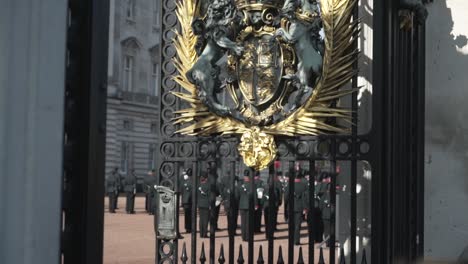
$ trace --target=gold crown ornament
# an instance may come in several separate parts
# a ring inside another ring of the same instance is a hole
[[[238,10],[243,10],[250,11],[252,10],[259,11],[263,10],[267,8],[280,9],[284,4],[285,0],[235,0],[235,4]]]

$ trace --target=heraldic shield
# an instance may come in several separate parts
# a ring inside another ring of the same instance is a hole
[[[182,126],[177,132],[190,135],[241,134],[242,140],[239,149],[248,165],[257,169],[265,168],[276,156],[275,135],[291,136],[346,132],[347,130],[325,122],[327,117],[350,119],[350,111],[333,106],[339,98],[354,91],[341,89],[357,72],[351,67],[355,61],[354,38],[357,31],[357,22],[352,20],[352,11],[356,0],[185,0],[178,3],[178,17],[181,27],[174,41],[178,56],[174,61],[179,73],[174,79],[184,90],[173,94],[190,103],[191,107],[176,112],[175,124]]]

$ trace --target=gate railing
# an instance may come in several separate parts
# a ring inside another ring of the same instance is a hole
[[[184,241],[180,259],[183,264],[187,264],[189,259],[187,256],[186,245]],[[243,246],[239,244],[239,250],[237,259],[235,263],[241,264],[246,263],[243,254]],[[204,242],[202,242],[199,261],[200,264],[204,264],[207,260],[205,250]],[[222,243],[218,259],[217,260],[219,264],[224,264],[226,260],[224,253],[224,246]],[[259,248],[259,253],[256,262],[258,264],[264,264],[265,262],[263,256],[263,247],[261,244]],[[278,256],[276,262],[278,264],[285,264],[283,257],[282,248],[280,245]],[[299,249],[299,253],[296,264],[303,264],[305,263],[302,251],[302,246]],[[324,257],[323,248],[320,248],[318,264],[327,264]],[[344,253],[344,249],[340,250],[339,264],[346,264],[346,259]],[[367,256],[366,251],[364,248],[362,254],[361,264],[367,264]]]

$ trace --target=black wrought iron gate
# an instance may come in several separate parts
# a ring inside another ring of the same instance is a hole
[[[397,1],[375,1],[373,11],[373,61],[372,128],[368,134],[359,135],[355,124],[350,135],[336,135],[317,137],[278,138],[279,160],[294,174],[294,162],[299,160],[308,164],[310,174],[315,176],[315,164],[325,161],[332,170],[330,180],[330,245],[328,262],[379,263],[411,262],[423,254],[423,199],[424,57],[424,28],[413,23],[413,28],[401,28],[402,14]],[[103,158],[104,134],[105,78],[106,74],[105,59],[107,41],[102,36],[106,35],[108,6],[90,1],[69,1],[70,10],[69,43],[69,66],[67,70],[67,121],[65,130],[67,134],[64,157],[64,222],[62,237],[63,263],[100,263],[102,259],[103,205],[103,181],[104,169]],[[236,149],[236,138],[196,138],[173,135],[177,128],[171,121],[175,111],[183,104],[169,92],[179,90],[172,77],[176,70],[172,62],[175,52],[172,44],[173,30],[177,25],[175,0],[162,0],[162,88],[160,99],[159,150],[158,164],[159,184],[171,186],[177,190],[181,167],[191,167],[196,176],[206,169],[209,162],[213,162],[225,172],[229,169],[232,180],[240,163]],[[177,240],[157,241],[156,263],[203,262],[207,259],[211,262],[254,263],[254,251],[257,256],[256,263],[263,263],[263,253],[268,256],[267,263],[293,263],[298,259],[298,263],[324,261],[315,252],[313,242],[303,245],[299,254],[294,256],[294,245],[291,238],[281,252],[288,255],[287,259],[273,259],[275,242],[272,236],[268,236],[268,246],[257,252],[252,233],[247,247],[238,251],[231,228],[228,242],[220,252],[215,252],[216,239],[213,231],[207,245],[201,245],[195,231],[191,235],[191,248],[182,247]],[[367,161],[372,168],[371,231],[371,251],[357,250],[358,221],[357,216],[357,192],[358,168],[360,161]],[[343,250],[337,250],[336,215],[336,188],[337,184],[336,163],[347,162],[345,167],[349,172],[349,258],[341,258]],[[350,99],[352,109],[358,109],[358,94],[354,93]],[[192,210],[193,217],[192,230],[197,230],[196,219],[196,210]],[[275,176],[275,167],[270,167],[269,178]],[[357,124],[358,117],[356,110],[353,115],[353,123]],[[293,177],[289,177],[290,188],[294,188]],[[314,184],[309,184],[310,192],[315,194]],[[293,224],[289,221],[288,229],[292,234]],[[210,249],[207,257],[204,251],[205,246]],[[357,80],[353,79],[352,86],[357,87]],[[197,177],[193,177],[194,185],[198,184]],[[290,220],[293,206],[289,205]],[[307,250],[308,258],[302,257]],[[78,128],[87,132],[78,133]],[[97,147],[99,152],[92,151]]]
[[[419,26],[409,12],[404,12],[396,1],[374,1],[373,61],[372,128],[367,134],[358,134],[357,128],[358,116],[358,93],[352,93],[349,103],[354,112],[350,135],[335,135],[315,137],[278,138],[279,160],[289,166],[289,187],[294,188],[295,161],[302,161],[309,166],[310,183],[320,180],[314,164],[326,162],[331,176],[330,193],[330,210],[329,263],[341,262],[362,263],[369,261],[380,263],[409,262],[422,254],[422,172],[424,104],[424,26]],[[177,72],[172,62],[175,52],[172,41],[177,21],[175,14],[176,0],[163,0],[162,5],[163,14],[162,25],[162,82],[160,130],[160,161],[158,165],[161,184],[169,182],[178,191],[180,171],[181,166],[193,168],[194,176],[199,176],[208,163],[215,163],[222,175],[232,179],[242,174],[242,169],[236,170],[240,163],[236,149],[236,138],[219,137],[215,138],[192,138],[173,134],[179,128],[171,123],[175,111],[182,107],[181,103],[171,92],[180,89],[171,78]],[[221,264],[227,259],[229,263],[243,263],[243,252],[248,263],[263,263],[263,250],[267,251],[268,263],[278,262],[299,263],[319,261],[323,264],[322,247],[319,256],[315,256],[315,244],[311,242],[301,247],[301,254],[294,256],[294,240],[290,237],[285,251],[288,256],[286,260],[273,259],[275,239],[272,235],[268,236],[268,248],[255,247],[254,236],[251,231],[247,247],[235,252],[234,233],[230,229],[229,242],[220,252],[215,252],[216,241],[214,223],[211,223],[209,245],[201,244],[194,231],[191,236],[191,248],[187,249],[184,244],[182,252],[178,251],[181,246],[179,240],[159,241],[157,251],[159,263],[195,262],[208,260],[213,264],[217,258]],[[371,240],[371,252],[367,252],[357,245],[358,222],[357,211],[357,198],[358,164],[363,160],[371,170],[372,179]],[[349,256],[345,259],[342,242],[337,249],[336,216],[338,175],[335,170],[337,162],[345,162],[348,173],[340,172],[349,177]],[[192,231],[197,230],[196,219],[197,206],[194,200],[192,208]],[[250,197],[249,226],[253,226],[253,198]],[[270,183],[277,172],[273,164],[269,171]],[[196,199],[197,177],[193,177],[193,198]],[[289,220],[289,233],[293,234],[294,222]],[[293,219],[293,205],[289,205],[289,219]],[[358,82],[357,77],[352,80],[351,87],[357,88]],[[310,193],[316,193],[315,184],[309,184]],[[308,251],[308,259],[303,259],[303,250]],[[313,231],[309,232],[309,241],[313,241]],[[207,257],[204,251],[207,245],[210,249]],[[230,168],[228,176],[225,169],[226,164]],[[355,18],[360,17],[356,8]],[[295,201],[291,195],[288,201]],[[163,247],[170,247],[175,250],[168,250]],[[227,257],[223,254],[226,247]]]

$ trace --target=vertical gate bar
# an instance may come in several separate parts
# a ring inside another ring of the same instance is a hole
[[[351,224],[351,235],[350,252],[351,264],[356,264],[356,246],[357,224],[357,195],[356,191],[357,181],[357,161],[356,159],[358,150],[357,141],[357,137],[358,129],[357,125],[358,121],[358,91],[352,93],[351,97],[352,101],[351,103],[352,113],[352,140],[351,149],[352,153],[351,168]],[[358,3],[355,3],[353,10],[353,20],[359,20],[359,8]],[[359,85],[358,82],[358,74],[354,74],[356,75],[352,79],[352,89],[357,89]],[[353,64],[353,68],[357,73],[358,69],[358,54],[355,54],[355,60]],[[353,50],[357,50],[358,46],[357,39],[353,43]],[[355,38],[359,38],[359,34],[356,34]],[[344,247],[340,244],[341,248]]]
[[[201,264],[204,264],[206,260],[205,252],[204,243],[203,241],[202,244],[200,257],[200,259],[199,259]]]
[[[176,264],[178,263],[178,243],[179,245],[178,240],[180,236],[179,224],[180,216],[179,218],[180,206],[179,208],[180,202],[180,198],[179,181],[180,167],[180,163],[176,162],[175,174],[174,189],[176,196],[176,225],[176,237],[174,240],[173,244],[174,246],[173,263]]]
[[[242,244],[240,244],[239,247],[239,253],[237,261],[238,264],[242,264],[244,263],[243,252]]]
[[[336,160],[334,159],[331,162],[331,173],[330,196],[330,227],[329,250],[330,248],[329,255],[329,260],[331,264],[335,264],[336,251],[335,253],[336,247],[336,236],[335,232],[336,224],[336,182],[337,178],[336,171]],[[333,144],[332,150],[336,149],[336,142],[337,141],[333,140]],[[333,158],[335,159],[335,154],[333,154]]]
[[[250,173],[249,177],[250,181],[250,185],[249,200],[249,214],[248,219],[249,217],[248,232],[249,237],[248,244],[248,264],[253,264],[254,262],[254,205],[255,200],[254,197],[255,192],[256,194],[255,186],[255,182],[254,176],[255,170],[251,168],[249,168]]]
[[[214,264],[215,262],[215,242],[216,222],[215,216],[216,206],[215,202],[216,198],[215,193],[214,193],[217,188],[216,186],[217,182],[216,174],[217,174],[218,163],[216,159],[217,155],[215,153],[215,159],[210,165],[210,169],[215,171],[215,175],[209,175],[209,177],[214,177],[211,181],[210,188],[210,208],[210,232],[209,243],[210,247],[209,252],[209,262],[210,264]],[[217,138],[215,142],[214,141],[215,147],[217,144]],[[216,146],[215,149],[217,149]]]
[[[416,130],[416,159],[415,164],[417,164],[416,170],[415,172],[417,176],[416,185],[416,191],[417,195],[416,197],[417,213],[416,217],[417,235],[417,256],[422,257],[424,253],[424,135],[425,123],[425,51],[426,53],[425,44],[425,25],[421,25],[416,30],[415,37],[416,45],[415,60],[417,64],[415,82],[417,100],[416,98],[415,110],[417,114],[416,121],[417,125]]]
[[[230,220],[228,223],[229,244],[229,250],[228,263],[234,263],[234,246],[235,246],[234,242],[237,225],[237,224],[238,223],[233,221],[238,219],[234,219],[235,214],[234,211],[237,208],[233,208],[234,203],[234,199],[238,199],[234,196],[236,191],[235,180],[236,176],[235,171],[236,162],[235,161],[231,161],[230,165],[231,171],[231,182],[231,190],[229,198],[230,200],[228,216]],[[229,225],[230,221],[231,225]]]
[[[313,225],[315,218],[315,187],[316,175],[317,173],[315,169],[315,160],[311,159],[313,160],[309,160],[309,187],[308,185],[309,193],[309,212],[307,216],[307,221],[309,234],[308,241],[309,260],[308,263],[313,264],[315,257],[315,253],[314,249],[315,243],[315,238],[317,231],[317,226]]]
[[[193,171],[192,178],[192,213],[191,217],[192,219],[192,223],[191,232],[192,230],[191,239],[191,262],[192,264],[196,264],[196,255],[197,233],[197,200],[198,178],[201,171],[199,162],[197,157],[197,159],[192,165],[193,169],[191,170]],[[195,148],[198,153],[198,142],[195,142],[196,146]]]
[[[221,244],[220,253],[218,260],[218,262],[219,264],[223,264],[225,263],[224,250],[224,244]]]
[[[279,253],[278,257],[277,264],[284,264],[284,262],[282,250],[282,246],[280,244],[279,249]]]
[[[259,254],[257,260],[257,264],[264,264],[263,253],[263,249],[262,245],[260,245],[259,250]]]
[[[295,160],[289,162],[289,177],[288,190],[289,188],[288,195],[288,234],[289,232],[288,241],[288,263],[293,263],[294,261],[294,227],[295,229],[294,222],[294,193],[295,189],[294,182],[296,175],[295,165],[296,161]],[[296,227],[299,228],[301,227]]]
[[[183,242],[183,247],[182,251],[181,258],[180,258],[183,264],[186,264],[188,259],[186,249],[186,244],[187,243]],[[177,258],[177,255],[176,256]]]
[[[275,223],[273,223],[274,219],[273,204],[280,197],[276,197],[275,193],[275,189],[276,171],[274,163],[269,166],[269,187],[268,185],[269,190],[268,195],[269,195],[268,202],[268,223],[265,223],[266,229],[266,234],[268,241],[268,261],[267,259],[268,264],[273,264],[274,244],[274,234],[275,230],[274,229]]]

